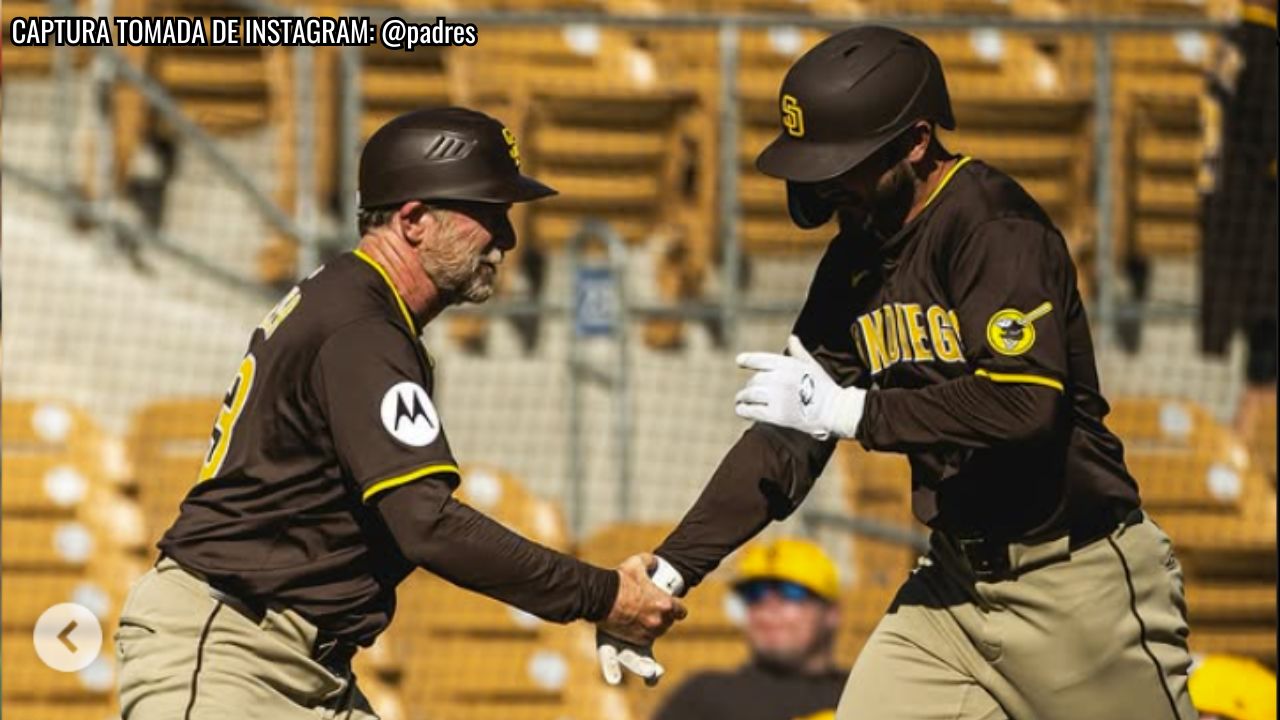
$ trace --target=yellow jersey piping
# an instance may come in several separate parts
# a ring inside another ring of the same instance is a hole
[[[400,486],[429,475],[449,472],[461,476],[460,471],[456,465],[448,464],[434,464],[380,481],[365,490],[361,499],[366,502],[373,496],[385,490]]]
[[[359,258],[369,265],[379,274],[391,291],[410,329],[415,335],[420,334],[420,330],[414,321],[411,314],[397,289],[391,281],[388,274],[382,266],[361,250],[357,249],[353,253]]]
[[[945,174],[937,186],[927,199],[921,209],[927,208],[947,185],[957,171],[973,158],[966,156],[962,156],[960,160],[953,165]]]
[[[1033,384],[1049,387],[1064,393],[1064,385],[1055,379],[1031,374],[1015,374],[991,372],[984,369],[977,369],[974,374],[980,377],[984,377],[991,381],[1001,383],[1010,383]]]

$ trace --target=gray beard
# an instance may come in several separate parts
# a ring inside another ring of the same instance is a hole
[[[445,271],[439,267],[431,267],[424,263],[424,270],[439,292],[441,299],[445,305],[454,305],[466,303],[483,303],[493,295],[493,283],[487,283],[483,281],[480,261],[477,259],[465,275]]]

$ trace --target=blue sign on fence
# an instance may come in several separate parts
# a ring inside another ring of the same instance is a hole
[[[575,281],[575,305],[574,309],[575,331],[580,336],[610,335],[614,332],[618,319],[617,295],[615,290],[613,273],[606,267],[583,267],[578,269]]]

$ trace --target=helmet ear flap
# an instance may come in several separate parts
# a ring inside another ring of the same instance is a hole
[[[802,183],[786,180],[788,210],[791,218],[796,225],[803,229],[812,229],[820,226],[828,222],[834,213],[835,208],[832,204],[822,199],[816,192],[816,184],[810,183]]]

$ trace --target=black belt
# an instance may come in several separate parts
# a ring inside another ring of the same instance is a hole
[[[978,536],[943,533],[951,546],[955,548],[971,569],[976,579],[987,582],[1009,579],[1017,575],[1010,566],[1010,545],[1016,541],[999,540]],[[1102,539],[1121,527],[1129,527],[1141,523],[1144,516],[1140,508],[1129,509],[1114,508],[1073,527],[1069,532],[1069,550],[1074,551]]]
[[[339,677],[346,677],[350,672],[350,664],[359,646],[355,643],[341,639],[322,630],[318,630],[316,638],[311,649],[311,659]],[[185,571],[206,583],[210,597],[237,612],[256,625],[262,625],[270,608],[266,602],[247,600],[235,594],[218,587],[201,573],[189,569],[184,566]],[[156,564],[164,558],[162,553]]]

